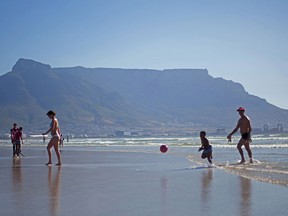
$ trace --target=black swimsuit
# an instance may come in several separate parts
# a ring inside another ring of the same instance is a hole
[[[249,140],[250,138],[250,133],[244,133],[243,132],[242,137],[244,140]]]

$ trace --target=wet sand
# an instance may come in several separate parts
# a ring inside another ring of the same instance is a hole
[[[221,169],[198,167],[191,168],[193,164],[181,155],[169,154],[111,151],[63,151],[63,163],[62,167],[50,166],[45,166],[47,156],[45,151],[39,149],[25,150],[25,158],[14,160],[6,156],[11,149],[0,147],[0,192],[1,196],[0,209],[1,215],[17,215],[26,216],[36,215],[47,216],[95,215],[108,216],[146,216],[161,215],[165,216],[210,215],[237,215],[241,216],[274,215],[280,216],[288,215],[287,203],[288,197],[288,187],[276,185],[254,181],[228,173]],[[56,162],[55,153],[53,153],[54,165]]]

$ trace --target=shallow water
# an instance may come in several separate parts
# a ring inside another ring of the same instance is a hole
[[[236,147],[237,142],[240,137],[234,137],[233,143],[227,143],[227,138],[218,136],[208,138],[213,147],[213,162],[216,166],[218,168],[237,175],[255,180],[288,186],[288,137],[281,136],[271,136],[267,137],[263,136],[254,136],[251,145],[254,160],[253,164],[247,163],[240,165],[230,165],[237,163],[241,159]],[[155,137],[143,138],[134,137],[130,138],[100,138],[70,139],[70,141],[64,143],[63,151],[71,150],[74,151],[105,151],[128,152],[141,152],[162,154],[159,150],[160,144],[165,144],[169,146],[169,151],[165,154],[177,154],[193,163],[192,167],[185,167],[188,168],[207,167],[209,163],[205,160],[202,160],[198,151],[198,147],[200,146],[200,141],[199,137],[184,137],[180,138],[176,137]],[[34,139],[26,140],[23,149],[23,153],[25,153],[25,148],[33,149],[34,148],[45,147],[47,143],[45,143],[40,139]],[[8,148],[10,145],[9,141],[5,140],[1,140],[0,145]],[[243,148],[246,159],[249,159],[244,148]]]
[[[106,144],[94,139],[78,140],[72,140],[61,149],[63,157],[63,165],[60,167],[43,165],[47,162],[47,153],[42,142],[34,140],[30,143],[26,143],[23,147],[24,158],[11,160],[11,147],[9,143],[0,145],[0,193],[4,198],[0,204],[1,215],[40,215],[44,216],[97,215],[137,216],[158,215],[168,216],[205,215],[237,215],[242,216],[287,215],[287,176],[286,147],[270,147],[275,144],[252,148],[256,160],[254,164],[232,165],[240,158],[234,144],[224,145],[212,143],[214,150],[214,163],[219,166],[215,168],[208,168],[206,160],[201,160],[198,150],[200,140],[195,137],[195,142],[185,138],[177,139],[135,139],[103,140]],[[169,151],[164,154],[159,151],[159,146],[164,143],[169,145]],[[57,162],[53,151],[53,164]],[[107,146],[107,142],[114,143]]]

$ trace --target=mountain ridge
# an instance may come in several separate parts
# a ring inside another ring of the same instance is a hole
[[[81,66],[54,68],[47,64],[20,58],[13,67],[12,71],[0,76],[0,114],[1,118],[0,129],[16,121],[30,128],[32,124],[36,127],[47,123],[47,119],[44,114],[50,109],[56,110],[63,124],[91,124],[106,125],[118,127],[124,126],[131,127],[151,127],[167,125],[199,125],[203,127],[231,127],[237,120],[236,108],[240,106],[247,107],[247,112],[259,128],[261,124],[268,123],[275,124],[280,121],[286,123],[288,119],[288,110],[282,109],[268,103],[265,99],[249,94],[241,84],[221,78],[214,78],[209,74],[207,69],[167,69],[161,70],[139,69],[103,68],[86,68]]]

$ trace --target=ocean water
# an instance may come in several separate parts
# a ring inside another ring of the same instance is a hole
[[[238,166],[237,162],[241,159],[236,146],[240,137],[235,136],[231,143],[227,143],[226,137],[217,136],[207,137],[213,148],[213,158],[214,168],[224,170],[230,173],[254,180],[264,182],[288,186],[288,137],[279,135],[269,136],[258,136],[254,136],[251,146],[254,161],[253,165],[247,162]],[[149,137],[147,138],[137,137],[125,138],[88,138],[70,139],[69,142],[64,142],[64,147],[61,147],[62,151],[105,151],[128,152],[141,152],[155,154],[164,154],[159,151],[159,147],[163,144],[168,145],[169,149],[166,154],[176,154],[184,158],[189,162],[187,166],[182,169],[204,169],[209,168],[208,161],[200,158],[201,152],[198,152],[200,141],[199,137]],[[39,139],[29,139],[24,141],[23,152],[25,152],[25,148],[43,148],[44,150],[47,143],[43,143],[43,141],[40,137]],[[0,146],[9,148],[10,144],[9,140],[0,140]],[[248,162],[248,156],[243,146],[244,155]]]

